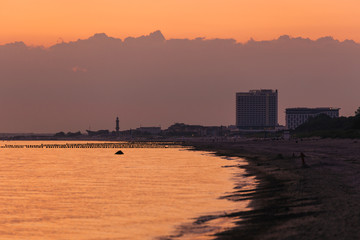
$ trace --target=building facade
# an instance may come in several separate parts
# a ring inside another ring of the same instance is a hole
[[[325,114],[333,118],[335,117],[339,117],[339,108],[333,108],[328,107],[324,108],[287,108],[286,111],[286,127],[289,129],[294,129],[296,128],[307,121],[310,117],[312,117],[316,116],[320,114]]]
[[[241,129],[273,129],[278,123],[278,90],[270,90],[252,90],[248,92],[240,92],[236,93],[236,126]]]

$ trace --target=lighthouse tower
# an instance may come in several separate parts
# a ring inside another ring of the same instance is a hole
[[[115,130],[116,128],[116,133],[119,133],[119,128],[120,130],[119,125],[119,119],[117,116],[116,121],[116,126]]]

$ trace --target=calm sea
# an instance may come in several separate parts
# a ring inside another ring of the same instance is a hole
[[[185,149],[159,148],[122,149],[125,155],[113,155],[118,149],[12,149],[0,148],[0,239],[26,239],[73,240],[157,239],[168,236],[174,239],[212,239],[212,234],[234,226],[231,220],[219,219],[207,222],[206,227],[192,228],[192,224],[197,217],[234,211],[247,207],[248,201],[236,202],[218,198],[234,191],[235,181],[242,181],[244,185],[253,183],[254,179],[241,178],[242,169],[233,167],[223,167],[229,165],[246,164],[242,159],[230,160],[214,156],[208,153],[189,151]],[[26,142],[25,144],[39,144],[48,142]],[[23,142],[9,142],[13,144],[24,144]],[[9,144],[3,141],[0,145]]]

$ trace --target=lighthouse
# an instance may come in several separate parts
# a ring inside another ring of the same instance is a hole
[[[119,119],[117,116],[116,121],[116,133],[119,133],[119,128],[120,130],[119,125]]]

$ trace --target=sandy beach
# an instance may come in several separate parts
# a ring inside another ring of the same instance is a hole
[[[250,176],[254,176],[260,181],[257,189],[243,189],[239,186],[233,194],[224,197],[236,201],[252,198],[252,210],[234,213],[223,216],[233,218],[237,223],[237,227],[217,235],[217,239],[360,239],[360,228],[358,224],[360,220],[360,141],[348,139],[305,139],[296,141],[272,140],[247,140],[230,143],[190,143],[195,149],[202,150],[214,151],[219,155],[244,157],[249,161],[249,165],[243,166]],[[301,152],[305,154],[305,167],[300,157]]]

